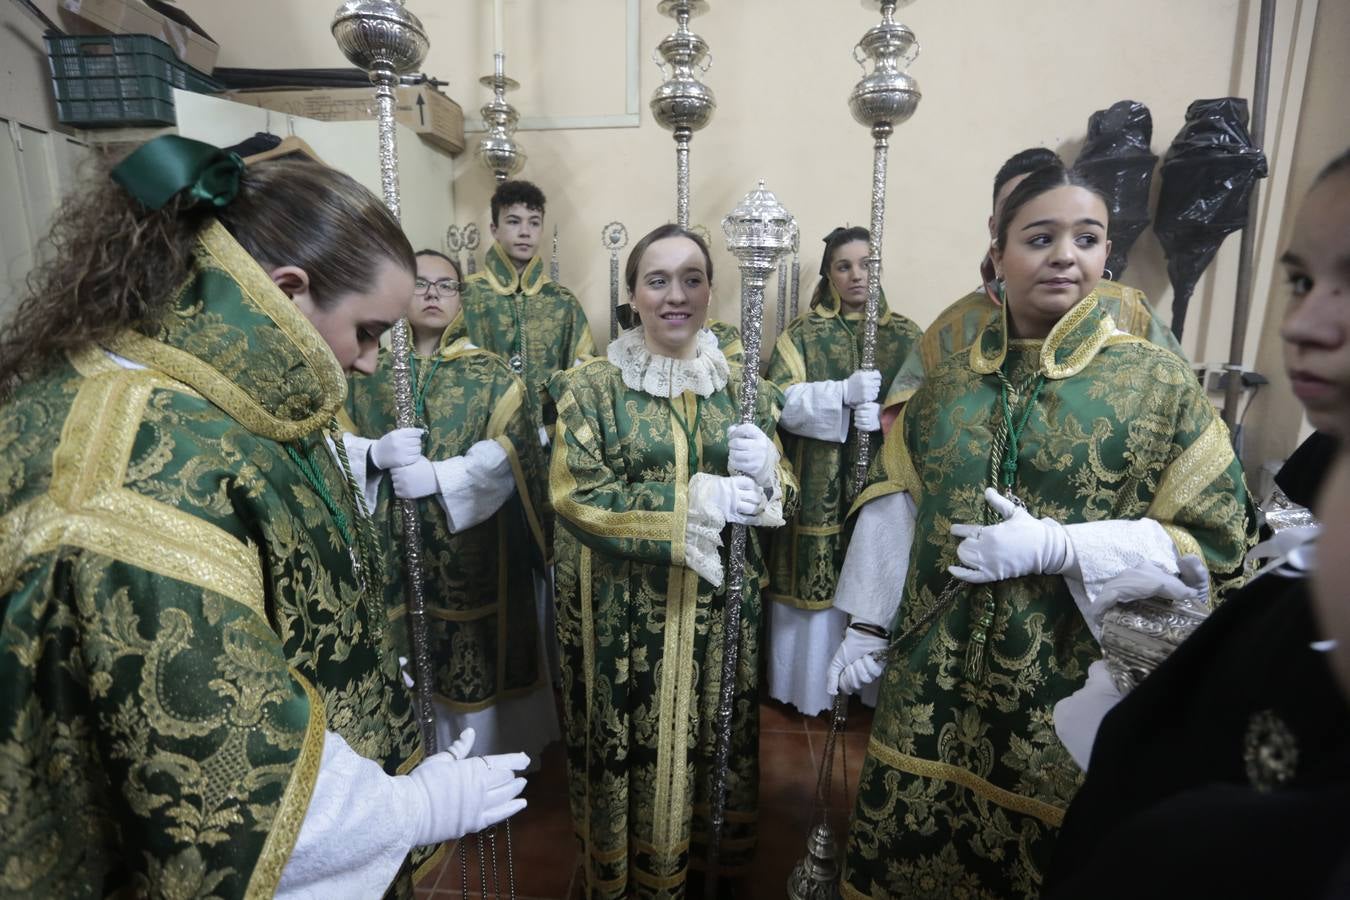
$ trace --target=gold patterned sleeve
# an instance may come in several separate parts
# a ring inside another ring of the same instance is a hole
[[[1173,443],[1181,449],[1163,471],[1146,515],[1160,523],[1176,546],[1179,555],[1192,554],[1204,558],[1210,570],[1215,597],[1240,584],[1244,558],[1256,538],[1256,516],[1239,460],[1235,457],[1228,430],[1198,386],[1182,404]]]
[[[28,575],[10,597],[4,639],[0,641],[0,679],[9,694],[28,697],[19,716],[13,705],[0,703],[0,759],[5,759],[7,808],[0,822],[0,845],[9,861],[0,875],[4,890],[30,896],[76,896],[104,874],[90,860],[114,859],[129,894],[146,895],[272,896],[292,850],[317,777],[325,727],[323,702],[305,679],[288,666],[281,643],[259,610],[223,584],[216,590],[133,565],[92,549],[59,545],[29,561]],[[205,562],[195,570],[198,582],[216,577]]]
[[[609,444],[616,444],[620,426],[612,407],[606,417],[600,392],[581,369],[551,382],[558,404],[558,420],[549,477],[550,496],[560,522],[583,543],[600,553],[658,565],[683,565],[688,501],[687,488],[672,481],[645,480],[617,470],[625,464],[617,452],[609,453]],[[641,423],[628,420],[623,424],[628,428],[642,428]]]
[[[542,559],[548,559],[548,550],[543,523],[543,506],[540,491],[542,477],[536,477],[536,473],[543,464],[537,434],[532,427],[523,404],[524,386],[518,378],[508,374],[509,384],[499,397],[489,420],[486,437],[496,441],[505,451],[511,466],[522,508],[531,538],[535,541]]]
[[[589,323],[583,308],[575,296],[568,292],[567,297],[571,300],[572,316],[571,330],[572,342],[571,355],[563,368],[570,368],[576,360],[584,361],[595,356],[595,346]]]
[[[806,366],[800,350],[794,342],[795,330],[789,329],[777,338],[767,369],[767,377],[783,391],[795,384],[807,382]]]

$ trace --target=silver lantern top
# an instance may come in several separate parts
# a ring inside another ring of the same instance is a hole
[[[428,38],[420,20],[405,8],[402,0],[346,0],[335,14],[331,29],[336,41],[348,60],[364,72],[402,74],[418,69],[430,48]]]
[[[689,29],[689,19],[707,10],[706,0],[661,0],[657,11],[676,19],[678,29],[660,42],[654,58],[666,79],[653,94],[650,105],[654,117],[663,127],[676,133],[677,139],[687,140],[691,133],[702,129],[709,123],[716,109],[716,101],[712,90],[701,82],[695,72],[704,75],[712,64],[706,41]]]
[[[868,31],[853,51],[855,59],[863,69],[864,77],[855,87],[849,99],[850,109],[856,121],[867,127],[887,132],[910,118],[922,97],[917,82],[905,70],[918,55],[920,47],[914,33],[906,26],[895,20],[896,0],[864,0],[865,6],[882,8],[882,22]]]
[[[724,219],[722,225],[728,249],[742,265],[772,267],[780,256],[790,251],[797,238],[798,228],[796,220],[779,202],[775,195],[766,188],[762,179],[755,190],[751,192]]]
[[[505,75],[505,55],[500,51],[494,54],[494,74],[480,79],[480,84],[493,90],[493,98],[480,109],[486,126],[485,134],[480,140],[476,155],[485,167],[491,171],[499,182],[515,175],[524,167],[527,156],[514,138],[519,120],[519,113],[506,99],[506,93],[519,87],[519,83]]]

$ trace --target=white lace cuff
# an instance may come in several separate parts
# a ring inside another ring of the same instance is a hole
[[[720,587],[725,576],[720,551],[722,546],[721,532],[727,523],[724,513],[715,501],[717,476],[704,473],[697,473],[690,478],[688,493],[689,501],[685,535],[685,565],[714,587]]]
[[[1063,577],[1080,609],[1090,609],[1105,583],[1127,569],[1143,567],[1152,564],[1173,575],[1179,574],[1175,544],[1156,520],[1145,518],[1137,520],[1112,520],[1064,525],[1070,544],[1073,564],[1063,572]]]

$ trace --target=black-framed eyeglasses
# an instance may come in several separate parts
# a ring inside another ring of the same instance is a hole
[[[439,295],[451,295],[458,294],[460,290],[460,282],[452,279],[441,279],[433,282],[422,278],[415,278],[414,293],[418,295],[425,295],[433,285]]]

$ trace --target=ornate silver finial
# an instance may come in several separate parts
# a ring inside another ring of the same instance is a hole
[[[336,12],[331,28],[334,37],[347,59],[358,68],[371,73],[373,82],[377,73],[387,72],[398,75],[413,71],[422,63],[429,48],[428,38],[420,20],[405,8],[401,0],[347,0]]]
[[[765,281],[780,257],[791,249],[797,227],[794,219],[762,182],[722,222],[729,251],[737,257],[741,272],[741,329],[744,348],[743,376],[739,395],[741,424],[753,423],[757,408]],[[705,896],[716,900],[718,863],[725,812],[726,786],[731,740],[731,715],[737,680],[741,625],[741,612],[745,598],[747,526],[733,525],[727,564],[727,609],[723,627],[723,649],[721,682],[715,728],[716,741],[710,801],[708,855],[705,870]]]
[[[602,246],[610,253],[610,340],[616,338],[621,330],[619,321],[620,293],[619,252],[628,244],[628,234],[625,226],[621,222],[615,221],[606,225],[602,231]]]
[[[476,251],[480,245],[481,233],[476,223],[470,223],[463,228],[463,247],[467,255],[467,271],[469,275],[475,274],[477,270]]]
[[[765,274],[772,270],[779,257],[790,252],[797,235],[797,224],[795,219],[779,202],[774,194],[766,188],[764,180],[760,180],[756,189],[748,194],[724,219],[722,225],[729,252],[736,256],[742,268],[762,269]]]
[[[717,108],[713,91],[701,82],[695,72],[705,75],[711,65],[711,55],[704,39],[690,30],[689,22],[692,17],[706,11],[709,5],[703,0],[660,0],[658,11],[677,20],[677,30],[661,41],[653,57],[666,80],[653,94],[650,107],[656,121],[672,132],[677,146],[677,223],[684,227],[689,227],[689,150],[693,133],[707,126]]]
[[[480,84],[493,89],[494,97],[479,110],[488,128],[477,148],[476,155],[483,165],[493,173],[498,182],[504,181],[518,173],[526,163],[527,155],[514,139],[519,120],[519,113],[506,99],[506,92],[519,89],[519,83],[505,75],[505,54],[499,51],[494,54],[494,74],[480,78]]]
[[[395,112],[396,88],[399,76],[418,68],[430,47],[421,20],[405,9],[401,0],[348,0],[337,10],[330,28],[340,49],[352,64],[367,72],[376,89],[377,122],[379,131],[382,190],[386,204],[397,219],[402,214],[399,192]]]
[[[850,109],[856,121],[874,131],[874,137],[880,128],[887,134],[912,116],[921,98],[917,82],[905,70],[919,54],[920,46],[914,33],[906,26],[895,21],[894,15],[898,4],[895,0],[864,0],[865,6],[882,8],[883,21],[868,31],[854,49],[854,57],[865,73],[849,97]]]
[[[919,54],[919,44],[913,32],[894,18],[900,0],[864,0],[864,7],[881,9],[882,22],[868,30],[854,50],[854,58],[865,73],[849,96],[849,107],[855,120],[869,128],[874,140],[874,157],[868,266],[868,291],[860,362],[863,369],[875,369],[878,318],[881,298],[882,256],[889,140],[895,126],[912,117],[921,97],[917,83],[905,70]],[[853,487],[855,496],[863,489],[871,459],[871,434],[859,431]]]

